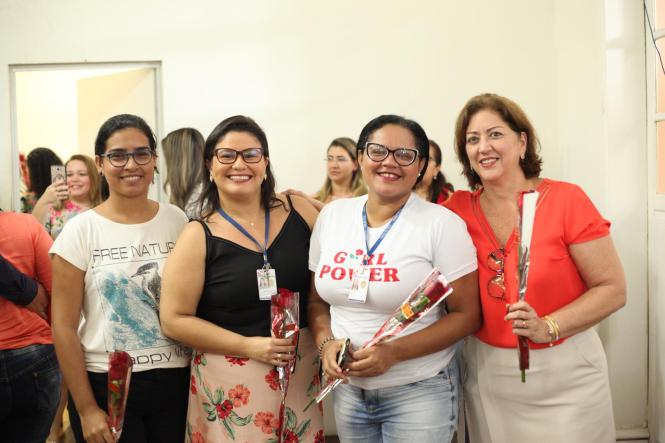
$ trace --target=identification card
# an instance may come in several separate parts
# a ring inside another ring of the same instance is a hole
[[[365,303],[367,298],[369,282],[369,277],[370,273],[368,267],[362,266],[355,270],[352,277],[349,292],[348,300],[361,303]]]
[[[271,269],[259,269],[256,271],[257,275],[257,280],[259,296],[259,300],[270,300],[272,295],[277,294],[276,274],[275,269],[269,268]]]

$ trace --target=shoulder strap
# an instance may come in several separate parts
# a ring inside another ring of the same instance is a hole
[[[193,220],[201,224],[205,232],[207,237],[213,236],[212,235],[212,233],[210,229],[204,221],[199,219],[197,219]]]
[[[291,195],[290,194],[286,194],[287,202],[288,200],[289,210],[294,210],[294,207],[291,199]]]

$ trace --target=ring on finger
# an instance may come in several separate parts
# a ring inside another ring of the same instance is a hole
[[[528,328],[528,326],[526,320],[522,320],[522,328],[524,329]]]

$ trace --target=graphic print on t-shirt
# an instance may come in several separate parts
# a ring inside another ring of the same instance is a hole
[[[364,256],[364,252],[361,248],[352,252],[342,251],[335,252],[332,256],[332,263],[323,262],[318,271],[318,278],[325,279],[340,280],[344,280],[348,281],[350,286],[353,279],[353,274],[358,268],[360,262]],[[372,255],[368,258],[366,266],[369,277],[369,282],[399,282],[398,269],[394,267],[391,267],[385,253],[381,252]]]
[[[158,313],[161,282],[161,268],[169,252],[174,246],[173,241],[164,244],[152,243],[148,245],[130,246],[123,246],[115,248],[93,250],[92,254],[93,264],[92,269],[104,316],[104,341],[107,351],[116,350],[129,351],[173,345],[161,332]]]

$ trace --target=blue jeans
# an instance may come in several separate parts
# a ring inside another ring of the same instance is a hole
[[[459,386],[459,369],[454,357],[450,364],[434,377],[409,384],[386,388],[367,390],[347,384],[340,385],[334,392],[334,408],[337,430],[341,442],[379,443],[384,442],[435,443],[450,442],[456,429],[458,414]]]
[[[7,350],[0,350],[0,442],[43,443],[47,437],[60,399],[60,388],[61,376],[53,345],[36,344],[17,349]]]

